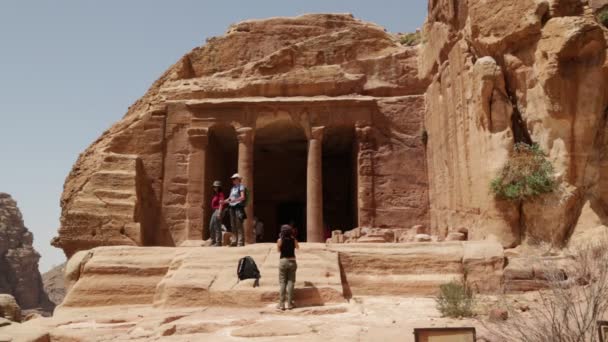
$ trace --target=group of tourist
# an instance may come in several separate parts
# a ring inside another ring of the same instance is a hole
[[[228,198],[225,198],[220,181],[213,181],[213,196],[211,200],[211,207],[213,211],[210,221],[210,229],[211,241],[213,246],[222,246],[222,220],[226,211],[228,212],[230,223],[234,237],[234,243],[238,246],[244,246],[244,232],[243,223],[246,218],[245,208],[246,204],[247,189],[242,184],[242,177],[236,172],[231,178],[233,185],[230,191]]]
[[[230,223],[234,237],[234,244],[237,246],[244,246],[244,221],[247,217],[245,210],[249,197],[247,188],[242,183],[242,178],[237,172],[231,177],[232,185],[228,198],[225,198],[220,181],[213,181],[213,196],[211,200],[211,207],[213,211],[210,221],[210,229],[211,241],[213,246],[222,246],[223,239],[222,234],[222,219],[226,211],[228,212]],[[295,283],[297,266],[295,254],[295,249],[299,249],[299,245],[292,225],[282,225],[277,243],[277,249],[280,254],[279,273],[280,295],[279,303],[277,308],[281,310],[290,309],[294,308],[293,292]],[[262,221],[253,217],[256,239],[261,240],[264,234]]]

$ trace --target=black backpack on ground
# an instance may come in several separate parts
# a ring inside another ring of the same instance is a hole
[[[238,264],[237,271],[237,275],[239,280],[250,279],[256,279],[253,286],[255,287],[259,286],[259,279],[261,276],[258,268],[255,262],[251,256],[247,256],[240,259]]]

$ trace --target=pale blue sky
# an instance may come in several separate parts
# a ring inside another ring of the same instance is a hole
[[[78,155],[106,129],[123,116],[129,105],[139,98],[162,72],[192,48],[203,44],[207,37],[223,34],[230,24],[246,19],[296,15],[315,12],[352,13],[358,18],[382,25],[392,32],[409,32],[421,26],[426,14],[427,0],[300,0],[259,0],[181,1],[131,0],[77,1],[55,0],[51,1],[3,0],[0,4],[0,192],[8,192],[17,200],[27,227],[33,232],[35,246],[42,256],[40,265],[42,272],[64,261],[63,252],[48,245],[59,225],[59,200],[64,181]]]

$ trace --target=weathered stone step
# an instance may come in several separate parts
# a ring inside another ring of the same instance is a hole
[[[279,256],[274,244],[259,244],[240,248],[197,248],[188,253],[177,257],[173,262],[169,273],[159,284],[155,298],[155,306],[201,306],[212,305],[235,306],[255,306],[278,301],[278,272]],[[318,248],[312,244],[302,244],[302,248],[298,253],[298,267],[295,298],[299,304],[318,305],[327,302],[344,301],[337,253]],[[255,260],[262,275],[258,287],[253,287],[253,280],[238,281],[236,275],[238,260],[247,254]],[[208,267],[211,260],[214,267]]]
[[[62,305],[68,307],[80,307],[139,304],[152,304],[156,286],[165,275],[175,252],[175,248],[155,247],[144,248],[136,247],[116,246],[118,247],[102,247],[76,253],[68,262],[66,266],[66,278],[67,294]]]
[[[63,306],[80,307],[110,305],[153,305],[162,307],[239,306],[259,306],[278,301],[278,274],[279,256],[274,243],[267,243],[235,248],[225,247],[131,247],[127,246],[101,247],[78,253],[70,260],[66,269],[69,290]],[[303,243],[297,252],[298,266],[296,281],[296,302],[300,305],[320,305],[325,303],[343,301],[351,295],[434,295],[441,284],[462,279],[466,268],[468,281],[482,292],[496,292],[501,290],[504,256],[500,244],[484,242],[453,242],[437,244],[364,244],[332,245]],[[260,287],[253,287],[254,280],[237,281],[237,267],[239,259],[245,256],[253,257],[261,271]]]
[[[434,293],[440,284],[429,278],[416,280],[416,275],[437,275],[437,281],[443,279],[448,282],[454,279],[454,275],[460,275],[460,280],[467,269],[467,281],[480,292],[496,292],[501,288],[504,263],[504,255],[502,246],[494,242],[457,242],[424,243],[372,244],[374,243],[335,244],[327,246],[330,250],[339,252],[346,283],[349,285],[353,294],[368,293],[368,289],[375,287],[375,293],[383,293],[384,289],[388,289],[386,294],[391,294],[401,286],[400,280],[412,281],[410,288],[407,282],[403,284],[403,293],[425,294]],[[378,284],[369,287],[367,282]]]
[[[376,275],[354,274],[348,275],[348,283],[351,293],[356,296],[363,295],[386,295],[409,296],[429,296],[436,295],[440,285],[448,283],[452,281],[462,281],[464,276],[461,272],[452,274],[390,274]]]

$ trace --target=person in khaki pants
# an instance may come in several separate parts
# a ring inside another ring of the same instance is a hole
[[[292,310],[294,307],[293,295],[296,278],[296,274],[297,266],[295,254],[295,249],[299,249],[298,241],[293,236],[293,228],[288,225],[282,225],[280,233],[280,237],[277,241],[277,248],[280,253],[279,273],[280,295],[279,303],[277,308],[281,310],[285,310],[285,294],[287,294],[287,309]]]
[[[235,238],[235,245],[244,246],[244,231],[243,222],[246,218],[245,210],[246,190],[245,186],[241,184],[243,178],[236,172],[231,178],[233,185],[228,198],[224,201],[228,206],[231,228]]]

